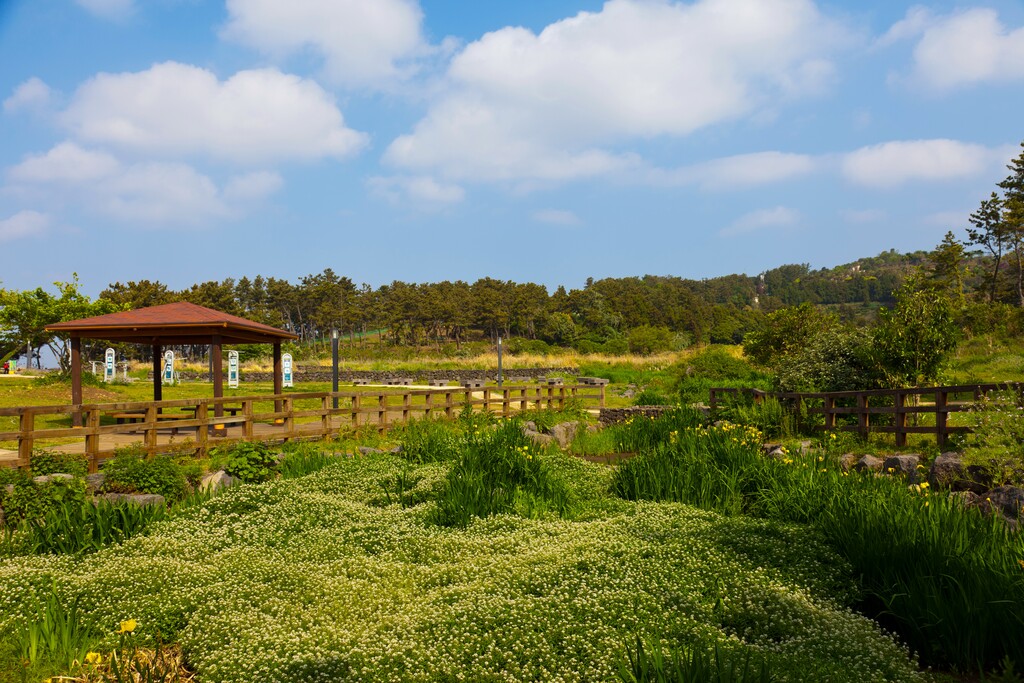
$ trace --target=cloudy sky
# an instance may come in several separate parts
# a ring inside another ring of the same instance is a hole
[[[967,216],[1001,179],[1024,134],[1024,5],[1017,0],[911,3],[894,0],[493,0],[0,0],[0,288],[31,288],[78,274],[90,295],[114,281],[157,279],[177,289],[201,280],[260,275],[292,279],[330,267],[359,283],[495,278],[577,286],[592,277],[663,274],[695,278],[762,270],[786,263],[831,266],[892,248],[904,251],[934,247],[949,229],[962,232]]]

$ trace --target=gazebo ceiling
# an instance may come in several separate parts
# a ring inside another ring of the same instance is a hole
[[[295,334],[270,326],[186,302],[177,302],[168,304],[47,325],[46,330],[71,337],[164,346],[188,344],[210,344],[213,337],[218,336],[222,344],[255,343],[277,343],[298,338]]]

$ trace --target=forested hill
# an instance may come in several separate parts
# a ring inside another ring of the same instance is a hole
[[[589,350],[624,351],[636,345],[629,342],[630,332],[641,328],[649,339],[640,346],[674,346],[697,342],[738,342],[759,314],[805,302],[837,306],[845,317],[858,316],[880,304],[892,304],[893,293],[907,273],[927,260],[927,252],[902,254],[893,250],[829,269],[812,270],[808,265],[784,265],[756,275],[734,275],[698,280],[667,276],[590,279],[582,289],[557,288],[553,293],[540,285],[483,278],[471,284],[463,281],[414,284],[397,281],[374,289],[366,285],[359,286],[330,269],[301,278],[297,283],[262,276],[200,283],[177,292],[156,281],[112,283],[100,297],[132,309],[181,299],[291,329],[305,339],[323,338],[333,326],[349,334],[384,328],[395,342],[416,344],[444,340],[458,342],[477,335],[522,337]]]

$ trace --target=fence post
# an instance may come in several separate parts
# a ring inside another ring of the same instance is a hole
[[[145,433],[145,443],[147,454],[151,455],[155,454],[157,447],[157,421],[158,409],[155,405],[151,404],[147,407],[145,421],[150,424]]]
[[[487,413],[490,412],[491,392],[490,388],[483,388],[483,412]]]
[[[857,395],[858,421],[858,432],[862,438],[866,440],[868,438],[870,423],[868,412],[868,398],[866,394],[861,393]]]
[[[425,395],[425,402],[424,415],[426,419],[430,419],[432,415],[433,400],[434,394],[433,392],[430,392]]]
[[[511,390],[508,388],[503,388],[502,393],[502,415],[507,418],[511,416]]]
[[[357,393],[353,395],[351,405],[351,425],[354,430],[358,428],[359,420],[359,413],[361,401],[361,395]]]
[[[525,412],[528,408],[528,399],[527,401],[528,390],[525,386],[519,389],[520,395],[520,412]]]
[[[606,408],[606,385],[601,383],[600,387],[600,391],[599,408]]]
[[[895,437],[896,447],[905,447],[907,442],[906,421],[907,415],[905,409],[905,394],[901,391],[896,391],[894,395],[895,423]]]
[[[330,397],[326,393],[321,399],[321,408],[322,412],[321,421],[321,437],[326,438],[331,434],[331,426],[330,422],[331,418],[330,409],[334,406],[334,402],[338,399],[335,397]]]
[[[204,401],[197,405],[195,417],[201,422],[197,428],[197,446],[201,457],[207,457],[209,449],[209,429],[208,425],[209,413],[207,402]]]
[[[411,406],[411,393],[406,392],[403,396],[403,422],[407,423],[409,422]]]
[[[377,395],[378,397],[378,428],[380,432],[386,431],[387,421],[387,394],[381,393]]]
[[[242,413],[245,419],[243,426],[243,435],[246,440],[252,440],[254,431],[254,408],[253,401],[245,400],[242,403]]]
[[[34,444],[33,434],[34,428],[34,414],[30,408],[25,408],[20,415],[19,425],[20,431],[18,439],[19,463],[20,468],[28,469],[30,466],[30,459]]]
[[[293,400],[292,398],[284,398],[282,401],[282,408],[285,413],[284,422],[284,427],[285,431],[284,440],[289,441],[293,434],[295,426]]]
[[[935,408],[936,406],[936,436],[939,447],[943,448],[947,445],[948,437],[948,427],[947,423],[948,415],[947,409],[948,397],[948,391],[939,388],[936,392]]]
[[[559,386],[559,396],[558,400],[559,410],[564,410],[565,406],[566,398],[566,388],[563,386]]]
[[[445,412],[446,418],[451,419],[453,416],[453,395],[451,391],[445,391]]]

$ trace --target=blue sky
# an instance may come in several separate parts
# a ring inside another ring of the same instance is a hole
[[[949,229],[961,235],[969,214],[994,187],[1024,138],[1024,5],[1015,0],[984,3],[792,0],[662,0],[457,2],[453,0],[0,0],[0,288],[33,288],[77,274],[93,296],[113,281],[152,279],[178,289],[204,280],[260,274],[293,280],[329,267],[359,283],[495,278],[579,287],[586,278],[654,274],[700,278],[798,263],[828,267],[890,249],[932,249]]]

